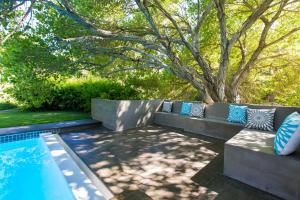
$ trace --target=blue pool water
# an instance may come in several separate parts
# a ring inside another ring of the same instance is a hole
[[[42,138],[35,138],[34,139],[24,140],[0,144],[0,200],[75,200],[67,183],[58,167],[52,157]]]

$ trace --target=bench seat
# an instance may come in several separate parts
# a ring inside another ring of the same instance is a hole
[[[159,112],[155,112],[154,115],[154,123],[160,125],[172,127],[183,129],[184,129],[185,125],[185,122],[187,118],[186,116],[181,115],[177,113],[173,113]]]
[[[229,139],[235,135],[243,129],[243,125],[235,123],[228,122],[220,119],[196,118],[197,117],[184,116],[177,113],[155,112],[154,115],[154,123],[161,125],[173,127],[182,129],[188,132],[200,134],[208,136],[225,140]]]
[[[190,117],[186,119],[185,124],[184,130],[188,132],[200,134],[220,139],[227,140],[231,138],[244,128],[242,124],[234,123],[218,119],[211,119],[205,118],[201,119],[201,118]]]
[[[275,135],[274,133],[261,131],[250,129],[244,129],[225,143],[224,160],[224,174],[229,177],[233,178],[250,185],[288,200],[300,200],[300,178],[299,174],[300,164],[300,153],[299,151],[289,156],[279,156],[275,154],[273,146]]]

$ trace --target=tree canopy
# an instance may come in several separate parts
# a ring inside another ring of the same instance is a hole
[[[225,0],[122,0],[103,0],[99,1],[89,0],[12,0],[0,2],[1,30],[0,36],[2,44],[1,64],[8,79],[18,78],[17,74],[25,74],[25,70],[39,78],[50,74],[60,76],[65,73],[75,74],[83,70],[87,70],[103,76],[111,76],[117,73],[129,73],[137,70],[150,73],[166,71],[187,82],[197,90],[204,101],[209,102],[218,101],[239,102],[240,100],[261,102],[264,96],[275,95],[281,103],[285,103],[287,94],[295,102],[299,101],[299,96],[300,46],[300,2],[296,0]]]

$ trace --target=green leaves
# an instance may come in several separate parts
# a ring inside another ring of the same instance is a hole
[[[193,45],[199,42],[196,53],[200,53],[212,72],[208,82],[213,84],[221,68],[220,27],[217,16],[217,9],[214,5],[201,25],[199,34],[193,34],[198,18],[198,12],[202,14],[211,0],[169,0],[159,1],[164,8],[176,22],[180,30],[178,31],[172,22],[166,17],[153,0],[142,1],[162,37],[158,39],[146,18],[133,0],[69,0],[70,5],[69,9],[54,1],[50,1],[58,8],[66,11],[71,10],[70,14],[75,14],[93,27],[93,31],[67,15],[57,11],[41,1],[34,4],[34,22],[31,28],[26,30],[23,34],[19,33],[12,37],[5,46],[1,47],[0,63],[2,67],[2,80],[13,84],[17,91],[26,90],[33,94],[40,84],[42,98],[36,102],[52,102],[53,96],[48,96],[48,88],[52,88],[53,80],[64,80],[70,77],[92,74],[99,76],[112,76],[112,81],[118,80],[122,84],[135,86],[143,98],[151,98],[176,97],[189,99],[198,97],[199,92],[187,82],[177,78],[166,71],[156,72],[161,63],[179,71],[187,69],[189,73],[178,77],[184,78],[193,76],[189,81],[197,79],[200,85],[204,85],[207,78],[203,78],[203,68],[190,49],[181,42],[185,39]],[[299,80],[294,77],[295,69],[300,66],[299,62],[300,56],[299,52],[300,38],[299,31],[284,37],[290,31],[300,25],[300,18],[299,14],[300,4],[295,2],[287,5],[278,19],[271,27],[263,44],[271,44],[279,38],[283,39],[271,46],[266,46],[249,68],[245,69],[246,78],[242,80],[243,84],[238,88],[244,102],[263,102],[267,93],[274,93],[275,89],[283,82],[294,91],[298,90]],[[229,56],[229,64],[226,68],[226,86],[231,86],[234,75],[240,71],[251,58],[258,46],[266,21],[271,20],[283,1],[275,0],[254,24],[247,29],[233,46]],[[263,1],[237,1],[229,0],[225,2],[226,34],[229,38],[241,28],[246,20]],[[297,100],[284,100],[282,96],[286,95],[291,99],[299,99],[300,94],[283,90],[283,94],[276,94],[276,99],[279,103],[290,104]],[[3,27],[13,27],[14,19],[23,12],[18,11],[9,13],[1,22]],[[71,96],[64,94],[58,94],[67,104],[74,105],[73,101],[78,93],[70,89],[65,89]],[[119,90],[115,89],[111,91],[98,94],[104,98],[116,98],[123,95]],[[151,45],[131,40],[123,40],[117,39],[119,35],[132,36],[151,43]],[[84,99],[89,99],[92,88],[88,87],[84,89],[89,91]],[[36,108],[40,105],[24,95]],[[177,68],[172,61],[175,57],[179,59]],[[100,29],[108,34],[98,34]],[[152,61],[151,57],[157,59],[160,63]],[[179,35],[180,31],[184,34],[183,39]],[[57,103],[57,108],[64,108]],[[2,31],[0,38],[6,34]],[[251,90],[250,95],[247,88]],[[172,85],[176,81],[176,86]],[[287,81],[291,79],[296,81]],[[119,86],[110,86],[114,88]]]

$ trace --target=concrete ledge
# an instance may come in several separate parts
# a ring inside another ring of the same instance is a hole
[[[185,120],[188,118],[186,117],[176,113],[175,113],[157,112],[155,113],[154,114],[154,123],[160,125],[172,127],[184,129],[185,125]]]
[[[75,162],[68,154],[59,142],[57,135],[49,134],[44,134],[40,136],[44,139],[44,140],[52,156],[65,178],[76,200],[106,200],[112,198],[111,194],[108,195],[104,193],[102,193],[101,189],[97,188],[93,183],[86,175],[86,174],[82,172]]]
[[[242,124],[232,123],[226,121],[207,119],[202,119],[190,117],[186,119],[184,130],[190,132],[204,135],[224,140],[227,140],[231,138],[244,128]]]
[[[94,125],[98,125],[101,123],[100,122],[95,120],[89,119],[83,119],[85,120],[80,120],[68,121],[52,123],[42,124],[38,124],[25,126],[21,126],[4,128],[0,128],[0,135],[12,134],[24,132],[37,131],[59,129],[65,129],[73,127],[86,126]]]
[[[96,176],[92,171],[79,157],[64,141],[60,136],[61,135],[53,135],[68,154],[74,161],[77,165],[84,173],[91,182],[98,190],[101,194],[101,196],[103,195],[106,200],[111,199],[112,199],[114,195],[113,194],[109,189],[101,180],[101,179]]]
[[[300,177],[298,176],[300,164],[300,152],[290,156],[277,156],[273,149],[273,142],[275,135],[272,133],[247,129],[244,129],[225,144],[224,159],[224,173],[225,175],[262,190],[273,194],[285,199],[292,200],[300,200]]]
[[[200,134],[220,139],[227,140],[231,138],[243,129],[243,125],[234,123],[227,122],[222,120],[217,120],[204,118],[204,119],[193,117],[185,116],[175,113],[158,112],[154,113],[154,123],[161,125],[183,129],[183,130],[188,132]]]
[[[112,100],[96,99],[92,99],[92,118],[96,120],[101,121],[105,127],[115,131],[121,131],[138,127],[144,126],[152,122],[153,118],[153,113],[158,110],[162,102],[161,100]]]

